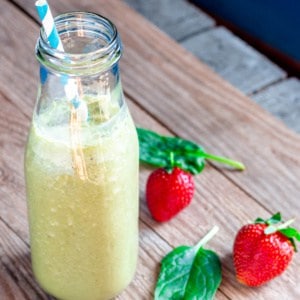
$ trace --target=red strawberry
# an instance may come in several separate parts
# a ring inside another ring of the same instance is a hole
[[[194,181],[191,174],[175,166],[170,173],[162,168],[156,170],[149,176],[146,187],[146,199],[148,207],[154,219],[161,222],[168,221],[186,207],[191,202],[194,192]]]
[[[242,227],[237,234],[234,244],[233,255],[237,279],[242,283],[249,286],[259,286],[269,281],[284,272],[291,261],[295,250],[296,250],[293,238],[300,240],[300,233],[295,229],[287,226],[292,223],[290,221],[283,224],[279,222],[282,220],[279,212],[267,220],[257,219],[255,224],[249,224]]]

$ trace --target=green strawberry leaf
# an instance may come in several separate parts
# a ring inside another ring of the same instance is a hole
[[[298,241],[300,241],[300,233],[297,229],[290,227],[282,229],[279,230],[279,232],[280,232],[287,237],[288,237],[292,244],[295,250],[296,253],[297,251],[297,247],[295,242],[295,238]]]
[[[257,223],[261,224],[265,224],[266,222],[267,221],[261,218],[257,218],[254,222],[255,224],[259,224]]]
[[[297,229],[289,227],[287,228],[286,228],[279,230],[280,232],[289,238],[294,238],[299,241],[300,241],[300,233]]]
[[[279,212],[275,214],[270,218],[266,220],[261,218],[257,218],[254,222],[255,224],[259,223],[260,224],[268,224],[266,225],[279,224],[277,223],[281,222],[281,216],[280,212]]]
[[[176,166],[194,175],[199,173],[205,168],[205,160],[208,159],[216,161],[220,163],[226,164],[240,170],[244,170],[245,166],[241,163],[227,158],[218,156],[208,153],[199,145],[191,141],[176,137],[163,136],[149,130],[142,128],[137,128],[140,150],[140,161],[157,167],[162,167],[164,168],[169,166],[170,158],[170,153],[172,152],[174,156],[174,167]]]
[[[213,299],[216,292],[221,282],[221,263],[216,253],[210,250],[206,250],[201,246],[217,231],[213,232],[215,228],[194,247],[182,246],[176,248],[163,258],[160,272],[155,291],[154,298],[156,300],[161,300],[172,299],[177,300],[182,299],[209,300]]]
[[[269,225],[274,224],[280,223],[278,222],[281,222],[282,218],[281,217],[281,213],[279,212],[275,214],[265,222]]]
[[[298,230],[288,226],[291,225],[295,220],[296,219],[292,219],[285,222],[283,222],[281,216],[280,212],[278,212],[266,221],[260,218],[256,219],[255,223],[263,223],[269,225],[265,228],[264,233],[267,234],[273,234],[277,232],[280,232],[288,238],[291,242],[296,252],[297,252],[297,248],[296,246],[295,239],[300,242],[300,234]]]

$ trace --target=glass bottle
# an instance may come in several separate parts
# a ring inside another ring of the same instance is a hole
[[[36,48],[36,56],[40,64],[40,83],[25,155],[25,171],[30,233],[31,253],[33,270],[36,278],[45,291],[59,299],[70,300],[89,300],[110,299],[122,291],[133,278],[136,266],[138,243],[138,142],[135,127],[124,99],[121,85],[118,62],[121,55],[121,44],[118,33],[114,25],[104,17],[92,13],[74,12],[61,15],[56,18],[56,24],[65,52],[51,48],[42,29]]]

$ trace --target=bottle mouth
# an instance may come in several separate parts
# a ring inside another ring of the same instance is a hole
[[[89,75],[98,73],[108,69],[117,62],[120,58],[122,50],[121,42],[115,25],[108,19],[98,14],[86,12],[72,12],[60,15],[55,18],[55,24],[64,48],[64,51],[52,48],[49,44],[45,31],[41,27],[40,35],[36,47],[36,57],[41,64],[55,72],[64,73],[73,76]]]

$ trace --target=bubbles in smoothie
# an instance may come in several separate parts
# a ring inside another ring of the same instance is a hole
[[[128,111],[126,106],[119,107],[119,102],[114,101],[110,101],[110,97],[106,96],[95,97],[89,96],[85,96],[81,101],[85,101],[88,109],[88,119],[83,121],[82,119],[76,120],[72,114],[73,106],[66,100],[53,101],[52,105],[46,109],[42,110],[34,117],[32,129],[33,133],[30,137],[33,151],[35,156],[48,171],[54,174],[66,174],[73,175],[75,169],[81,159],[81,169],[87,168],[88,177],[93,181],[103,181],[103,174],[99,173],[97,165],[114,160],[118,153],[125,153],[124,145],[118,141],[125,137],[121,136],[127,133],[119,128],[126,127]],[[108,150],[113,147],[114,151]]]

